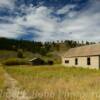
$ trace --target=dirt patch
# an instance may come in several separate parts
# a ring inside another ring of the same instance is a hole
[[[30,99],[27,94],[25,90],[23,89],[22,88],[18,82],[18,81],[14,79],[7,73],[5,73],[5,92],[4,90],[5,94],[4,92],[5,98],[5,100],[30,100]]]

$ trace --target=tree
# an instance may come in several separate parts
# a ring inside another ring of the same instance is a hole
[[[89,45],[90,44],[87,40],[86,43],[86,45]]]

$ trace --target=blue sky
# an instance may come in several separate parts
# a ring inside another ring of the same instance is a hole
[[[94,41],[100,41],[100,0],[1,0],[0,3],[0,37],[14,38],[19,39],[24,39],[40,41],[45,41],[64,40],[71,40],[69,39],[81,41],[82,40],[87,41],[85,40]]]

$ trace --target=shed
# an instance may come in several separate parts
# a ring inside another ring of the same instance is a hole
[[[39,58],[34,58],[28,61],[32,63],[32,65],[44,65],[45,63],[45,61],[43,59]]]

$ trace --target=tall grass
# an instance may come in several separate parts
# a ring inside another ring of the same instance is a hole
[[[14,67],[10,67],[5,69],[15,78],[19,81],[29,94],[29,95],[33,96],[33,99],[31,100],[100,100],[100,71],[94,70],[85,69],[79,68],[66,68],[62,66],[37,66],[31,67],[27,66],[23,66],[17,67],[18,66]]]

